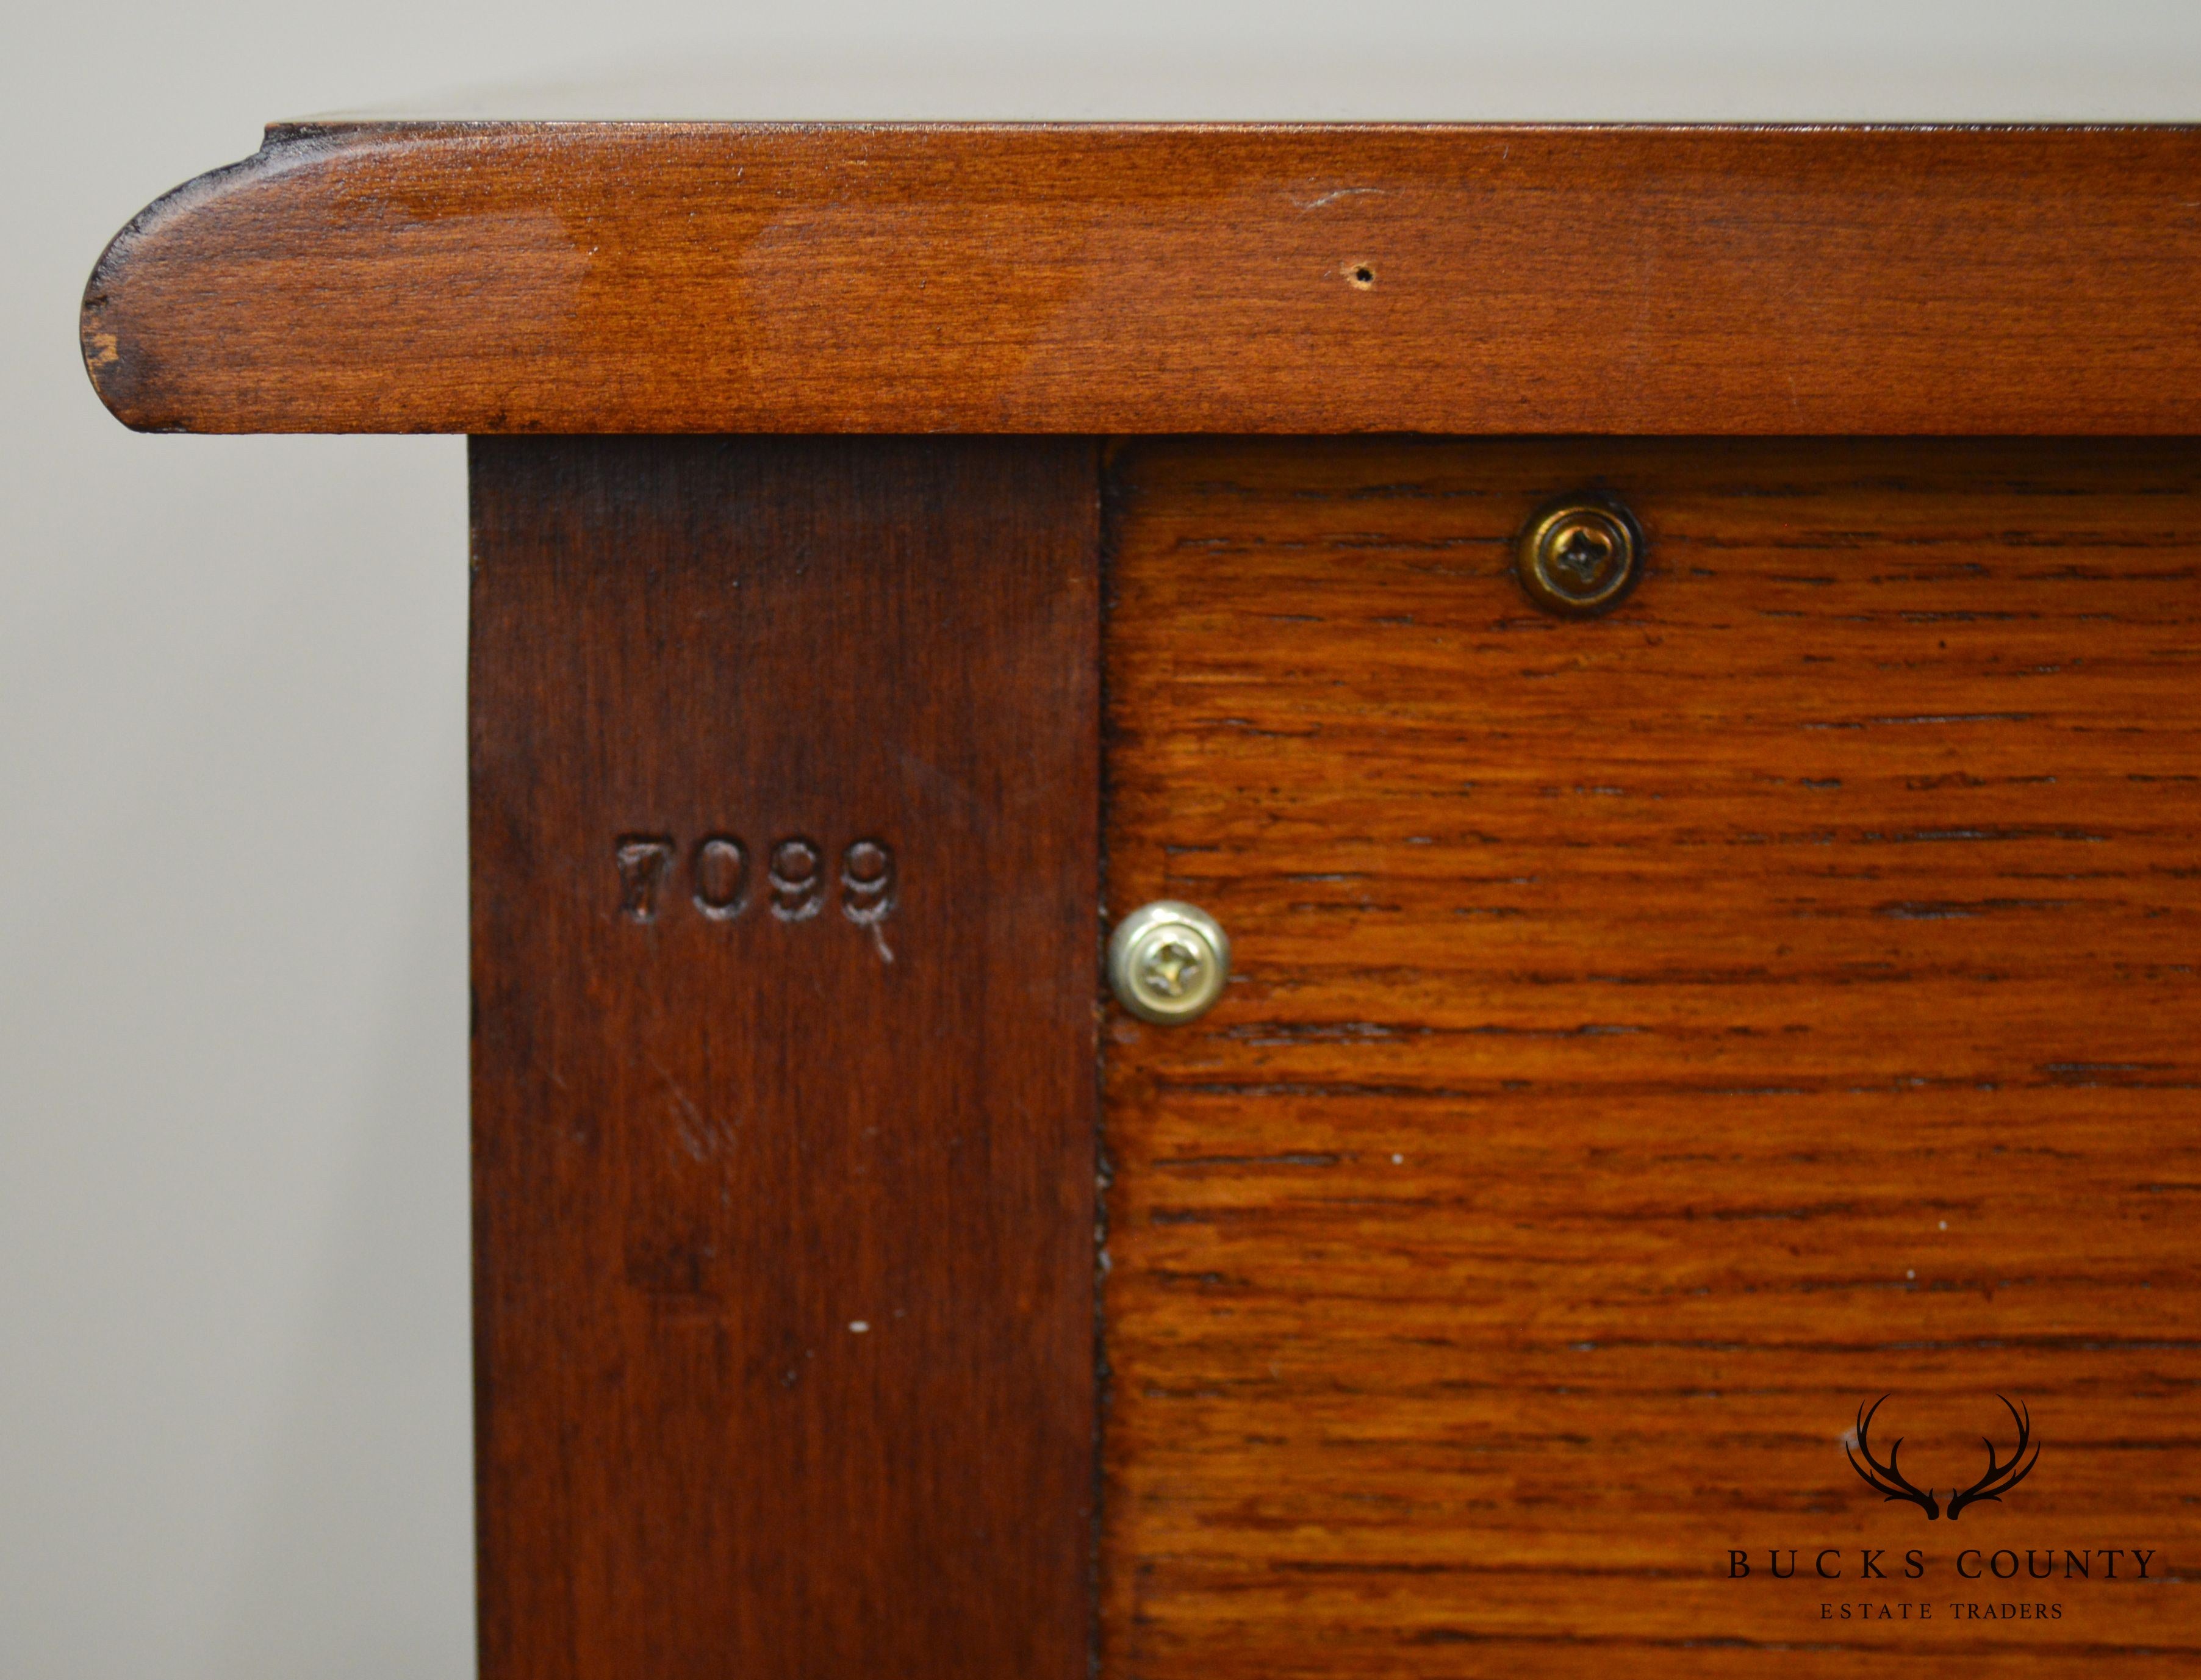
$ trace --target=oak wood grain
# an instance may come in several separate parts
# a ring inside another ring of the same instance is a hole
[[[1097,501],[1092,449],[1052,441],[488,440],[474,444],[472,721],[476,1318],[482,1671],[486,1680],[1082,1677],[1089,1642],[1093,1491],[1094,908],[1097,890]]]
[[[282,126],[257,156],[182,187],[131,222],[97,264],[83,302],[83,352],[100,396],[129,425],[150,430],[563,432],[2201,432],[2201,130],[941,126],[400,123]]]
[[[2189,442],[1183,442],[1127,445],[1110,469],[1107,892],[1112,915],[1162,895],[1200,903],[1229,929],[1237,972],[1212,1014],[1176,1030],[1115,1018],[1106,1039],[1107,1397],[1102,1658],[1111,1680],[1373,1677],[2186,1674],[2201,1659],[2201,1460],[2193,1401],[2201,1378],[2201,451]],[[1588,485],[1623,496],[1649,532],[1648,575],[1614,616],[1564,623],[1532,609],[1508,572],[1512,533],[1547,497]],[[1969,1482],[2010,1431],[1997,1392],[2030,1405],[2043,1457],[2010,1498],[1937,1523],[1861,1485],[1840,1446],[1861,1401],[1893,1391],[1879,1435],[1922,1484]],[[2151,1548],[2154,1583],[1960,1581],[1963,1548]],[[1828,1622],[1822,1602],[2060,1601],[2054,1621]],[[1921,1583],[1858,1581],[1863,1546],[1939,1560]],[[1803,1579],[1765,1579],[1770,1547],[1803,1548]],[[1847,1548],[1846,1583],[1811,1578],[1820,1547]]]

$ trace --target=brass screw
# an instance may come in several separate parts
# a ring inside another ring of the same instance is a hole
[[[1177,901],[1157,901],[1140,908],[1120,921],[1109,941],[1108,967],[1111,985],[1125,1008],[1142,1019],[1160,1025],[1180,1024],[1204,1013],[1221,996],[1229,972],[1230,940],[1218,923],[1199,908]]]
[[[1559,499],[1541,509],[1523,531],[1518,543],[1517,569],[1524,590],[1537,606],[1561,616],[1588,617],[1607,612],[1625,597],[1638,579],[1645,544],[1640,526],[1624,505],[1603,496],[1579,494]]]

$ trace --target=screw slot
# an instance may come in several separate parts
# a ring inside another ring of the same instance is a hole
[[[1640,527],[1623,504],[1602,496],[1577,494],[1558,499],[1541,509],[1517,541],[1517,571],[1525,591],[1539,608],[1563,617],[1590,617],[1611,610],[1629,593],[1639,578],[1645,544]]]

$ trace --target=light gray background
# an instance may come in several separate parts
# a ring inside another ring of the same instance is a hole
[[[472,1663],[466,1221],[463,445],[455,439],[201,439],[130,436],[98,408],[74,350],[78,292],[103,243],[138,207],[191,174],[251,151],[262,120],[408,98],[414,109],[480,109],[439,88],[594,79],[598,91],[486,101],[509,110],[744,115],[2081,119],[2201,118],[2201,5],[1852,0],[1837,7],[1549,0],[1417,7],[1353,0],[937,7],[405,0],[338,9],[278,0],[121,0],[106,6],[18,0],[5,19],[0,525],[0,1676],[46,1677],[461,1677]]]

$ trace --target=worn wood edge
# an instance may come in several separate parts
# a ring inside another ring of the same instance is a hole
[[[1432,432],[1468,434],[2186,434],[2201,428],[2201,126],[2188,125],[1723,126],[1056,125],[335,121],[272,125],[255,156],[197,178],[149,205],[113,238],[86,284],[79,325],[85,367],[103,403],[132,429],[204,432]],[[1351,259],[1305,295],[1262,296],[1282,257],[1263,240],[1285,190],[1354,179],[1297,207],[1353,206],[1338,250],[1421,242],[1425,256],[1535,242],[1556,205],[1570,250],[1617,251],[1613,279],[1522,278],[1495,303],[1455,271],[1382,317],[1351,316]],[[795,227],[802,267],[840,284],[744,309],[735,251],[690,243],[691,273],[667,269],[673,227],[699,208],[748,232]],[[1384,202],[1443,194],[1477,152],[1522,146],[1547,170],[1508,205],[1511,228]],[[761,209],[670,178],[667,163],[780,166],[807,191]],[[997,267],[1006,247],[1030,306],[948,283],[925,303],[930,281]],[[1160,252],[1194,289],[1159,307],[1119,300]],[[945,237],[877,238],[882,206],[948,221]],[[898,169],[957,188],[932,200],[860,192]],[[738,338],[704,354],[651,326],[672,319]],[[1725,267],[1693,256],[1723,220],[1734,226]],[[1767,229],[1786,236],[1789,253],[1747,254]],[[563,295],[549,296],[539,271],[563,261]],[[1112,298],[1065,322],[1064,299]],[[2113,273],[2126,291],[2104,297],[2089,283]],[[1982,161],[2011,171],[1977,186]]]

